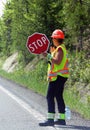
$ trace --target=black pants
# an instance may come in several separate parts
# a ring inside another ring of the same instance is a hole
[[[55,99],[54,101],[55,97],[57,102],[58,108],[59,113],[65,113],[65,105],[63,97],[64,85],[67,80],[68,79],[60,76],[58,76],[56,81],[54,81],[50,82],[48,87],[47,96],[48,109],[48,113],[55,113]]]

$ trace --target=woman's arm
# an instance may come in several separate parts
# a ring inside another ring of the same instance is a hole
[[[58,50],[54,58],[52,58],[51,62],[58,65],[61,63],[63,56],[63,52],[61,48],[59,49]]]

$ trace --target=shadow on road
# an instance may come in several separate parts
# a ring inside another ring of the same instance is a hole
[[[55,126],[58,128],[65,128],[77,130],[90,130],[90,127],[86,126],[81,126],[71,125],[68,125],[64,126]]]

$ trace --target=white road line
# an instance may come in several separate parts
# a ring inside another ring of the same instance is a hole
[[[5,93],[14,100],[22,107],[26,110],[32,115],[39,121],[45,120],[45,117],[37,111],[31,107],[30,106],[30,105],[25,102],[21,99],[15,95],[13,94],[2,86],[0,84],[0,90],[4,92]]]
[[[42,114],[35,110],[36,110],[29,106],[31,106],[18,97],[10,92],[11,92],[6,89],[3,86],[0,85],[0,90],[7,94],[8,96],[11,97],[14,101],[16,101],[22,108],[24,108],[26,111],[28,111],[30,114],[33,115],[33,117],[35,117],[38,121],[42,121],[45,120],[45,117]],[[58,128],[58,127],[52,127],[50,126],[48,128],[50,128],[50,130],[64,130],[63,128],[65,128],[65,127],[61,128],[60,127]],[[66,130],[67,128],[65,130]],[[48,130],[49,130],[49,129]]]

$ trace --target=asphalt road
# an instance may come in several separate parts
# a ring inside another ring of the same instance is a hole
[[[8,80],[4,79],[0,77],[0,130],[47,130],[45,129],[50,130],[90,130],[90,120],[86,120],[82,118],[77,114],[76,113],[72,113],[72,117],[71,120],[67,120],[67,125],[65,126],[45,127],[41,127],[37,124],[40,122],[44,120],[45,120],[47,111],[46,105],[46,101],[45,97],[44,97],[33,92],[33,91],[19,85],[15,83]]]

